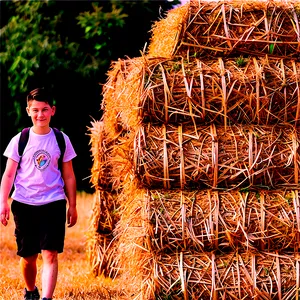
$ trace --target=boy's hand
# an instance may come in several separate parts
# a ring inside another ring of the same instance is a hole
[[[10,209],[8,204],[6,203],[1,203],[0,206],[0,219],[1,223],[5,226],[7,226],[10,214]]]
[[[74,226],[76,224],[77,220],[77,210],[75,206],[75,208],[71,207],[69,207],[67,213],[67,226],[70,227]]]

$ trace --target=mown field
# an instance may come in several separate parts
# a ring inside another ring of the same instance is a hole
[[[104,299],[125,299],[122,295],[122,285],[117,282],[106,278],[94,277],[90,270],[86,252],[86,236],[89,226],[90,218],[92,211],[93,195],[80,192],[78,194],[78,223],[72,228],[67,228],[64,252],[59,255],[59,272],[57,285],[53,299],[59,300],[72,299]],[[11,215],[9,223],[5,228],[1,223],[0,232],[0,300],[8,300],[23,299],[23,294],[24,286],[19,267],[19,258],[16,254],[16,247],[14,235],[14,223]],[[42,261],[40,257],[38,271],[37,285],[41,292],[41,275]]]

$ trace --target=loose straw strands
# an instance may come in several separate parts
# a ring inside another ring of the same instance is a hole
[[[175,51],[176,47],[179,42],[180,34],[185,23],[187,22],[189,6],[188,4],[179,7],[175,9],[169,11],[166,17],[155,23],[151,30],[152,36],[148,49],[148,55],[152,57],[170,57]]]
[[[92,271],[96,276],[103,274],[104,276],[115,277],[118,271],[115,265],[115,258],[116,248],[114,247],[115,239],[113,232],[119,219],[117,208],[116,194],[98,190],[97,189],[94,195],[93,210],[91,217],[90,224],[87,234],[87,251],[88,259],[90,263]]]
[[[111,64],[111,69],[108,73],[108,80],[103,87],[103,94],[102,109],[107,112],[110,112],[104,114],[102,120],[107,128],[106,132],[109,138],[113,139],[121,133],[122,128],[136,127],[139,121],[138,116],[139,113],[138,108],[142,91],[144,79],[144,57],[140,58],[137,58],[125,60],[120,60]]]
[[[174,55],[194,55],[198,57],[232,56],[247,55],[263,56],[267,54],[277,57],[284,57],[297,58],[299,54],[300,50],[299,44],[300,40],[299,19],[299,2],[295,1],[221,1],[217,3],[214,1],[196,1],[191,0],[190,4],[173,11],[164,19],[155,23],[152,30],[153,34],[148,53],[152,56],[171,57]],[[164,37],[175,37],[180,36],[172,41]],[[160,43],[160,45],[157,51],[155,47]],[[186,18],[186,11],[188,11],[188,15]],[[166,24],[172,24],[167,27]]]
[[[250,252],[240,253],[236,252],[215,254],[216,253],[180,252],[179,251],[171,254],[161,254],[156,258],[154,274],[157,278],[158,291],[158,295],[156,299],[165,299],[168,297],[175,300],[188,299],[194,300],[199,299],[211,299],[215,300],[220,299],[282,299],[299,299],[300,295],[299,279],[299,261],[292,253],[288,253],[281,255],[275,252]]]
[[[299,149],[299,140],[300,130],[289,125],[283,126],[245,126],[217,127],[213,125],[209,126],[153,126],[149,124],[141,127],[136,137],[135,150],[136,154],[135,168],[142,184],[151,189],[163,188],[168,189],[176,188],[195,189],[200,189],[205,187],[229,189],[248,186],[275,188],[299,188],[299,172],[300,168]]]
[[[96,189],[111,191],[121,190],[124,182],[130,181],[133,175],[133,147],[135,133],[134,131],[130,132],[120,131],[120,133],[115,136],[111,132],[110,137],[108,133],[111,127],[103,126],[107,124],[103,121],[96,122],[92,122],[92,126],[89,130],[91,139],[90,137],[91,150],[93,154],[93,161],[91,181]]]
[[[214,250],[227,251],[233,250],[246,251],[250,249],[254,250],[279,251],[298,251],[300,232],[299,206],[300,196],[297,190],[272,192],[268,191],[259,191],[243,192],[237,191],[225,192],[206,190],[201,191],[157,190],[150,190],[149,206],[150,210],[150,221],[153,227],[151,234],[151,247],[155,253],[171,253],[182,250],[205,252]]]
[[[155,288],[151,274],[153,259],[153,253],[151,250],[151,243],[149,237],[149,232],[151,228],[149,221],[149,210],[148,203],[147,190],[138,188],[138,184],[137,179],[127,183],[126,187],[121,191],[118,197],[118,203],[120,203],[120,220],[117,225],[114,234],[118,237],[116,245],[117,253],[116,259],[117,263],[120,268],[120,281],[124,282],[126,289],[130,292],[128,299],[153,299]]]
[[[221,125],[242,124],[265,124],[289,123],[294,124],[299,121],[300,111],[299,83],[300,79],[300,63],[293,60],[272,59],[267,57],[261,58],[249,58],[197,60],[191,57],[187,60],[180,57],[175,57],[170,60],[162,60],[145,68],[145,87],[142,96],[141,114],[144,122],[159,123],[187,123],[208,124],[212,123]]]
[[[87,236],[87,246],[86,244],[87,252],[87,258],[89,262],[91,269],[92,273],[96,276],[102,275],[106,277],[115,278],[119,272],[119,268],[117,264],[116,255],[116,247],[113,246],[114,241],[111,237],[99,234],[96,232],[93,233],[89,232]]]
[[[110,144],[105,133],[105,127],[103,122],[99,121],[93,121],[88,129],[90,138],[90,143],[93,160],[93,165],[91,171],[91,177],[90,181],[96,190],[100,187],[103,189],[108,189],[111,185],[111,167],[108,162],[108,160],[110,149]]]

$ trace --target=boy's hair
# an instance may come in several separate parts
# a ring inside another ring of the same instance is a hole
[[[53,105],[53,101],[51,97],[47,91],[46,91],[44,87],[40,88],[37,88],[31,91],[27,96],[27,105],[30,101],[34,100],[48,103],[51,107]]]

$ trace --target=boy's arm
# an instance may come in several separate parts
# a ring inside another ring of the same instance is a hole
[[[8,204],[9,195],[13,185],[15,177],[18,164],[17,162],[9,158],[8,157],[5,170],[2,177],[0,189],[0,221],[5,227],[8,223],[9,218],[10,214],[10,208]]]
[[[70,161],[62,163],[62,175],[64,182],[65,186],[65,190],[68,202],[67,221],[68,227],[71,227],[75,225],[77,221],[77,217],[76,198],[76,190],[77,192],[76,180],[73,168],[72,161],[71,159]]]

